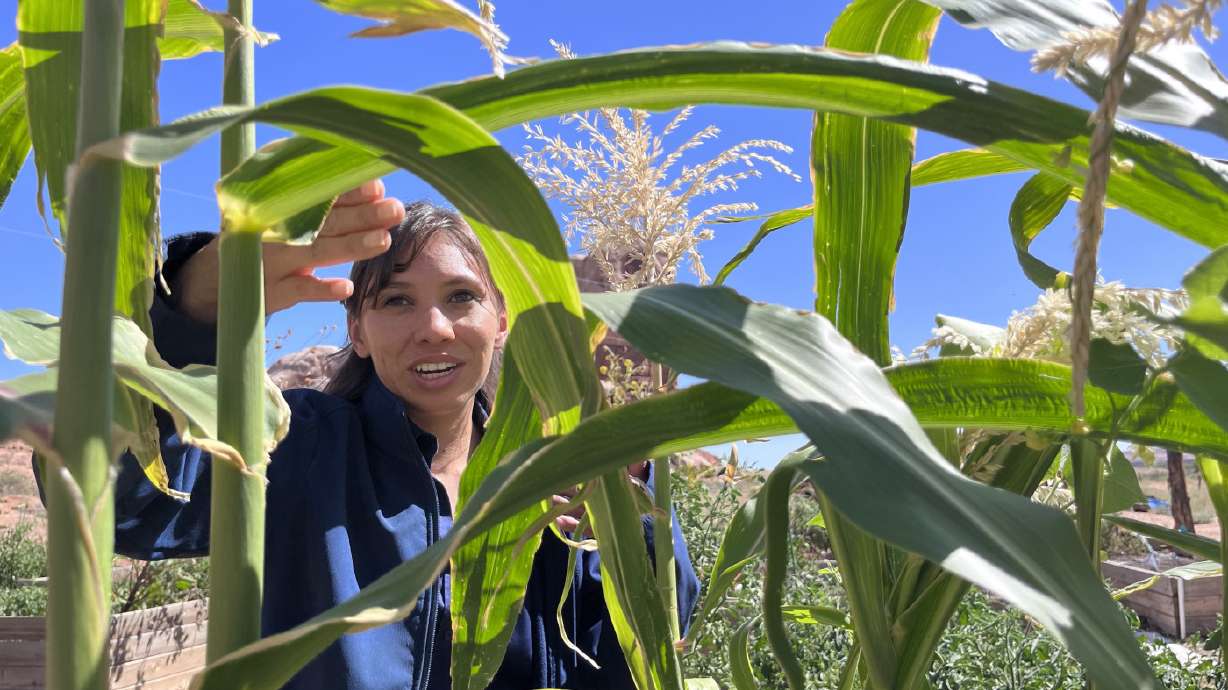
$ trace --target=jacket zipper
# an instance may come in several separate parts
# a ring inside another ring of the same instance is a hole
[[[428,601],[429,610],[425,627],[426,638],[424,646],[425,650],[421,674],[418,684],[418,690],[428,690],[431,676],[433,654],[437,623],[437,603],[439,595],[440,580],[438,577],[432,584]],[[433,507],[432,513],[428,517],[427,543],[428,547],[439,540],[439,529],[438,516],[440,511],[437,491],[435,485],[434,479],[429,470],[429,462],[424,459],[425,467],[430,484]],[[416,446],[409,429],[409,421],[407,416],[403,414],[407,439]]]

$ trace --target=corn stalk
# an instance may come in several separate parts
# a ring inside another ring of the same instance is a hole
[[[114,537],[114,513],[111,492],[113,370],[111,360],[112,322],[119,238],[121,166],[117,160],[79,160],[67,210],[70,223],[80,221],[67,244],[63,304],[63,329],[55,410],[54,455],[46,461],[48,521],[48,649],[57,651],[56,662],[47,665],[46,680],[48,688],[105,689],[108,685],[108,655],[111,561]],[[90,145],[118,135],[123,71],[124,0],[88,0],[84,6],[79,123],[75,148],[79,157]]]
[[[656,514],[653,521],[654,552],[657,584],[664,602],[671,635],[671,642],[677,642],[682,638],[677,599],[677,584],[673,537],[672,472],[669,455],[654,460],[654,506]],[[663,366],[654,362],[651,367],[655,395],[663,393],[665,388]]]
[[[261,421],[264,416],[264,289],[261,234],[249,231],[231,232],[224,225],[219,247],[218,348],[218,414],[220,439],[237,449],[249,469],[245,472],[227,463],[214,463],[212,471],[211,535],[218,537],[211,544],[209,613],[211,626],[206,655],[211,662],[259,638],[264,570],[264,472],[267,458]],[[254,105],[254,48],[252,40],[252,0],[229,0],[228,10],[235,21],[226,26],[223,98],[226,105]],[[222,132],[221,175],[230,172],[254,151],[254,123],[248,123]]]

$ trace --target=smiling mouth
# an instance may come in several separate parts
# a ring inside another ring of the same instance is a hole
[[[430,363],[418,365],[414,369],[415,373],[422,378],[428,380],[432,380],[444,378],[457,369],[459,365],[450,363]]]

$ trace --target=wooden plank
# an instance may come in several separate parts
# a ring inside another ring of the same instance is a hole
[[[1105,561],[1102,572],[1103,576],[1110,581],[1115,588],[1120,588],[1132,585],[1154,576],[1157,573],[1127,566],[1117,566]],[[1167,595],[1175,595],[1175,584],[1172,578],[1163,577],[1153,585],[1147,591],[1161,592]]]
[[[112,637],[111,666],[118,666],[131,661],[150,657],[169,652],[176,651],[204,644],[207,637],[207,622],[201,622],[121,637],[116,636]]]
[[[0,640],[15,640],[24,641],[43,640],[46,636],[45,617],[0,617]]]
[[[1171,613],[1176,610],[1176,598],[1167,594],[1150,590],[1144,590],[1130,595],[1125,599],[1133,607],[1139,607],[1135,610],[1143,609],[1154,610],[1163,610]]]
[[[1208,632],[1213,630],[1217,627],[1218,617],[1199,616],[1193,618],[1187,617],[1187,633],[1202,632]]]
[[[206,645],[200,645],[171,652],[129,662],[111,669],[111,683],[113,688],[121,688],[145,683],[200,668],[204,665]]]
[[[36,641],[0,641],[0,668],[4,668],[20,666],[32,666],[41,668],[45,665],[44,652],[45,641],[40,640]]]
[[[162,607],[125,613],[113,618],[113,637],[125,636],[183,625],[207,621],[207,601],[203,600],[172,604]]]
[[[44,668],[26,667],[6,667],[0,666],[0,690],[43,690]]]
[[[203,644],[207,637],[207,623],[201,622],[160,630],[112,638],[111,664],[116,667],[124,663]],[[0,641],[0,666],[31,666],[41,668],[46,664],[44,640],[31,641]]]
[[[1185,590],[1187,598],[1203,596],[1218,598],[1222,597],[1222,577],[1208,577],[1187,581],[1185,583]]]
[[[114,616],[112,620],[114,634],[124,636],[163,629],[174,626],[198,623],[206,621],[208,604],[206,600],[178,603],[156,608],[130,612]],[[46,639],[45,617],[0,617],[0,640],[11,640],[32,641]]]
[[[113,686],[110,690],[187,690],[193,677],[204,667],[203,662],[200,667],[178,673],[158,679],[123,687]]]

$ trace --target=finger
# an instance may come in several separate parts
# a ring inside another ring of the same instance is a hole
[[[269,313],[275,312],[301,302],[314,302],[339,301],[347,298],[353,293],[353,285],[350,280],[343,278],[322,278],[308,274],[306,275],[292,275],[279,281],[269,295]]]
[[[273,276],[300,273],[305,269],[324,267],[371,258],[385,252],[390,245],[391,239],[388,231],[381,229],[337,237],[319,237],[310,245],[283,245],[274,253],[270,252],[266,256],[266,272]]]
[[[335,202],[333,206],[352,206],[377,201],[383,197],[385,193],[385,188],[381,179],[376,179],[365,183],[340,195]]]
[[[570,533],[576,530],[580,524],[578,519],[565,515],[556,518],[555,523],[562,531]]]
[[[575,506],[564,515],[578,518],[584,516],[585,510],[583,502],[578,502],[571,500],[571,497],[557,494],[552,496],[552,502],[555,506],[571,504]]]
[[[396,226],[404,219],[405,212],[403,203],[394,198],[386,198],[376,201],[353,206],[335,206],[330,212],[324,222],[319,236],[338,236],[377,229],[386,229]]]

